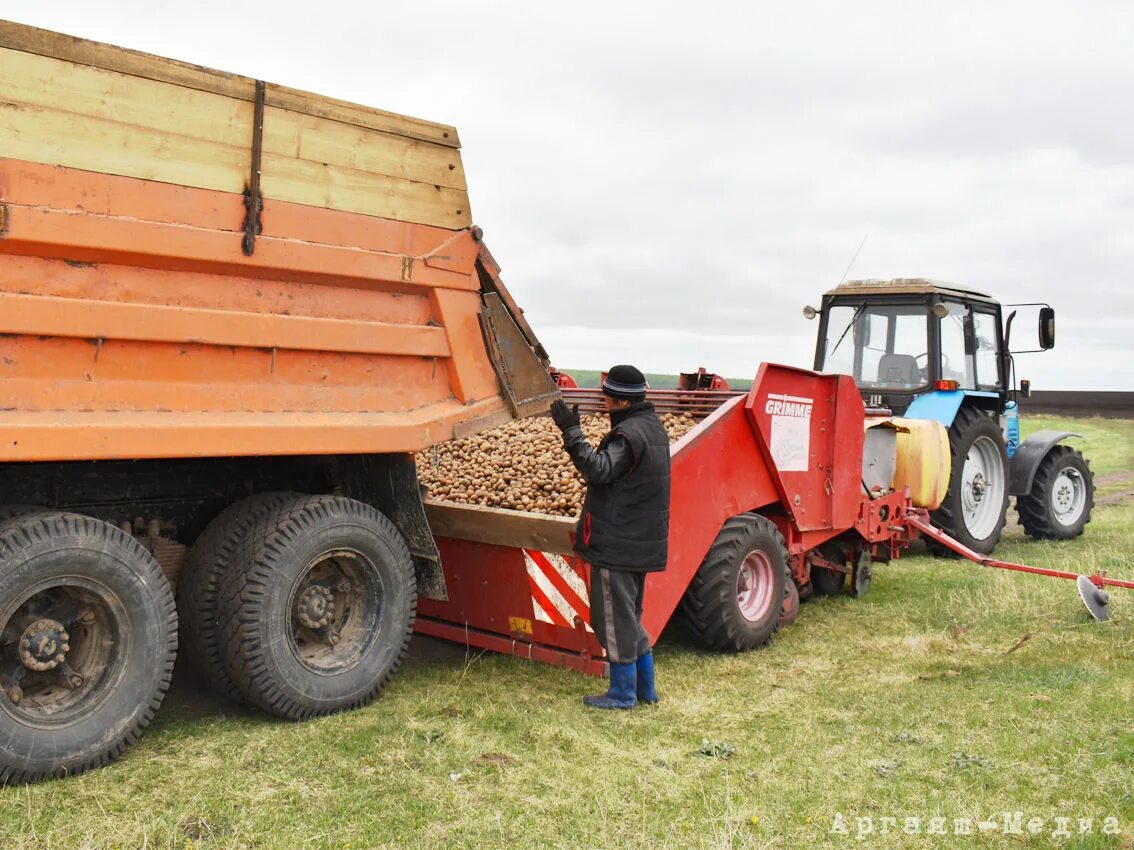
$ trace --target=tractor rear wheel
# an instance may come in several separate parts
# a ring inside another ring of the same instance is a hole
[[[682,610],[691,629],[703,645],[714,650],[743,651],[767,644],[779,627],[789,575],[785,542],[773,522],[759,515],[745,514],[727,520],[694,577],[682,600]]]
[[[172,591],[155,559],[137,540],[113,525],[88,517],[56,511],[40,511],[4,522],[0,529],[0,735],[0,783],[23,783],[78,773],[110,762],[138,740],[163,700],[171,678],[177,646],[177,620]]]
[[[1088,464],[1080,452],[1064,445],[1057,445],[1050,450],[1037,470],[1030,493],[1017,499],[1019,521],[1027,535],[1036,539],[1066,540],[1081,535],[1090,518],[1094,494],[1093,477]]]
[[[275,715],[290,719],[303,719],[358,707],[376,698],[397,670],[405,656],[415,619],[417,594],[414,570],[408,546],[392,522],[368,504],[337,496],[311,496],[289,501],[263,514],[248,532],[220,585],[218,626],[221,646],[231,680],[249,702]]]
[[[978,553],[990,554],[998,542],[1005,523],[1008,501],[1007,458],[1003,435],[993,419],[973,407],[961,406],[949,431],[952,464],[948,492],[940,507],[931,514],[934,524],[956,540]],[[946,548],[931,543],[934,552],[951,554]]]

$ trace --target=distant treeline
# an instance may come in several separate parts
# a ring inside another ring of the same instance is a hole
[[[599,387],[601,371],[597,370],[590,370],[563,368],[561,371],[572,376],[580,387],[595,388]],[[650,387],[658,389],[677,389],[678,374],[645,373]],[[730,388],[736,390],[747,390],[751,388],[752,378],[741,379],[727,378]]]

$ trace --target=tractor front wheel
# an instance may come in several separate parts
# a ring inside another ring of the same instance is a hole
[[[1052,448],[1041,463],[1036,473],[1030,493],[1017,499],[1019,521],[1028,536],[1037,539],[1067,540],[1080,535],[1089,521],[1094,497],[1093,477],[1087,462],[1079,452],[1065,445],[1059,445]]]
[[[964,405],[958,412],[949,433],[952,463],[948,492],[940,507],[932,515],[934,524],[956,540],[978,553],[990,554],[999,540],[1004,525],[1008,503],[1007,458],[1003,436],[995,421],[980,411]],[[935,551],[949,553],[943,547],[933,546]]]

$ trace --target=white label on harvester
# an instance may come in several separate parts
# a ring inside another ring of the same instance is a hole
[[[809,462],[810,420],[814,399],[780,394],[769,394],[765,406],[765,412],[771,416],[770,448],[775,465],[779,471],[807,471]]]

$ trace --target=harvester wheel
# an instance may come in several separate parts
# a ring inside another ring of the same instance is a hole
[[[761,516],[746,514],[727,519],[682,599],[682,610],[693,632],[706,647],[717,650],[742,651],[765,645],[778,629],[785,596],[786,581],[790,581],[784,540],[774,523]]]
[[[1081,453],[1065,445],[1057,445],[1051,449],[1037,469],[1030,493],[1017,499],[1019,521],[1028,536],[1032,538],[1066,540],[1080,535],[1089,521],[1094,497],[1093,477],[1088,464]]]
[[[826,596],[835,596],[842,593],[846,580],[846,574],[838,571],[820,567],[811,569],[810,578],[812,586],[818,594]]]
[[[304,498],[296,494],[284,492],[267,492],[253,495],[231,504],[220,513],[197,539],[189,553],[177,587],[177,602],[180,625],[181,654],[195,671],[206,680],[213,691],[234,701],[243,701],[242,695],[231,679],[220,649],[217,622],[217,604],[219,586],[239,545],[259,519],[282,504]]]
[[[0,525],[0,702],[0,783],[24,783],[79,773],[114,760],[138,740],[162,702],[171,678],[177,647],[176,609],[170,586],[153,556],[134,538],[107,522],[70,513],[43,510]]]
[[[949,431],[952,465],[947,495],[939,508],[931,514],[934,524],[959,542],[979,553],[990,554],[998,541],[1004,526],[1008,502],[1007,457],[1003,436],[998,426],[989,416],[969,406],[961,406]],[[930,542],[933,551],[943,554],[952,554],[948,549]]]
[[[222,651],[233,683],[250,702],[273,714],[290,719],[302,719],[357,707],[374,699],[397,671],[408,647],[415,617],[417,595],[414,569],[408,547],[394,524],[368,504],[337,496],[312,496],[285,503],[262,515],[235,554],[221,584],[218,623]]]

